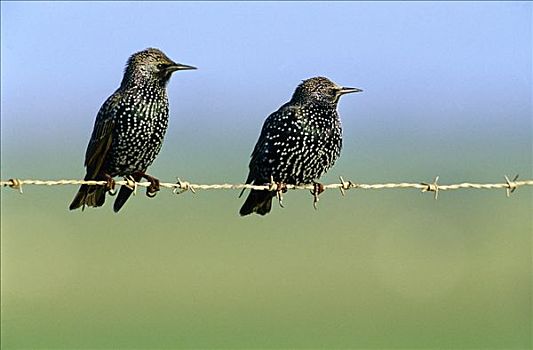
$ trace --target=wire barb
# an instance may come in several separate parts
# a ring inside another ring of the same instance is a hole
[[[439,189],[439,185],[437,184],[439,177],[440,176],[436,176],[436,177],[433,182],[434,183],[422,183],[422,185],[427,186],[421,190],[423,191],[421,192],[434,192],[434,199],[437,200],[438,198]]]
[[[507,184],[508,186],[506,189],[506,196],[510,198],[510,194],[514,192],[517,188],[516,180],[517,180],[519,176],[517,173],[511,182],[507,176],[507,175],[504,176]]]
[[[340,181],[340,185],[339,189],[341,193],[342,196],[345,196],[345,191],[351,188],[351,187],[355,187],[351,181],[344,181],[343,177],[341,176],[339,177]]]
[[[127,176],[123,178],[126,183],[124,185],[130,189],[133,190],[133,195],[136,195],[137,191],[138,184],[132,176]]]
[[[23,194],[22,185],[22,181],[18,179],[14,178],[8,180],[8,186],[14,189],[18,189],[20,194]],[[6,184],[3,185],[6,186]]]
[[[194,188],[190,183],[186,181],[182,181],[178,176],[177,179],[176,186],[173,190],[173,193],[176,194],[181,194],[190,190],[194,195],[196,192]]]

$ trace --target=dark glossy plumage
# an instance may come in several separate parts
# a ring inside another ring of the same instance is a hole
[[[308,184],[314,182],[333,165],[340,154],[342,146],[342,130],[337,108],[337,104],[341,95],[348,93],[362,91],[358,89],[341,87],[324,77],[315,77],[304,81],[297,87],[291,100],[267,118],[252,154],[249,166],[249,173],[246,183],[252,183],[262,185],[270,182],[272,177],[274,181],[289,184]],[[270,211],[272,198],[276,196],[274,192],[252,190],[240,211],[240,215],[247,215],[255,212],[261,215],[265,215]]]
[[[86,153],[85,164],[87,171],[85,179],[108,180],[116,176],[132,176],[138,181],[143,177],[152,178],[144,174],[160,151],[168,123],[169,107],[166,86],[173,72],[178,70],[195,69],[194,67],[175,63],[158,49],[150,48],[133,54],[128,60],[121,85],[104,103],[98,113]],[[101,186],[92,186],[82,185],[78,193],[70,206],[70,210],[86,206],[94,207],[103,206],[107,189]],[[118,212],[133,191],[123,185],[114,204],[114,210]]]

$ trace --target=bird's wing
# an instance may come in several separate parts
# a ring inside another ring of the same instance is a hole
[[[116,93],[109,97],[101,108],[97,116],[89,144],[86,151],[85,161],[85,165],[87,168],[87,178],[94,178],[100,171],[104,163],[106,157],[111,147],[113,131],[115,123],[114,117],[115,113],[115,108],[120,98],[119,94]]]
[[[299,117],[299,108],[295,106],[284,105],[277,111],[271,114],[264,122],[260,136],[251,155],[251,158],[249,166],[250,172],[247,182],[248,183],[261,176],[258,174],[256,169],[261,166],[262,163],[266,162],[270,151],[270,155],[275,154],[276,149],[296,130],[289,131],[286,126],[289,124],[295,125],[290,121]],[[260,179],[264,181],[269,179]]]

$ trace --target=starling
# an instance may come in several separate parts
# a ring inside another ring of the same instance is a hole
[[[159,180],[145,173],[160,151],[168,123],[169,107],[166,86],[173,72],[180,70],[197,69],[192,66],[176,63],[167,57],[161,50],[149,48],[132,55],[127,62],[120,87],[104,102],[97,115],[93,131],[86,151],[85,160],[86,173],[85,180],[108,180],[108,186],[96,186],[82,185],[70,206],[71,210],[86,206],[99,207],[104,204],[106,192],[114,188],[113,176],[129,176],[137,182],[144,178],[151,182],[146,194],[152,197],[159,189]],[[114,205],[114,211],[118,212],[134,190],[122,185]]]
[[[342,143],[342,130],[337,108],[338,101],[341,95],[363,91],[357,88],[341,87],[324,77],[315,77],[303,81],[296,89],[291,100],[269,116],[264,123],[262,130],[251,156],[247,184],[263,185],[271,182],[271,179],[279,183],[296,185],[313,183],[324,173],[331,168],[340,154]],[[241,216],[253,213],[264,215],[270,212],[272,199],[276,195],[275,192],[264,190],[252,190],[240,210]]]

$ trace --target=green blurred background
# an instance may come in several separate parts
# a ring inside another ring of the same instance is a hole
[[[312,207],[309,193],[291,191],[285,195],[285,209],[275,208],[269,217],[240,218],[236,213],[241,202],[233,191],[187,193],[176,196],[165,190],[151,201],[142,194],[134,198],[120,215],[113,214],[109,205],[100,210],[70,213],[65,209],[75,188],[26,187],[23,195],[9,189],[2,191],[2,343],[7,348],[23,347],[204,348],[296,347],[343,348],[529,348],[531,337],[531,188],[520,189],[508,200],[503,191],[470,191],[442,193],[436,202],[430,194],[396,191],[349,191],[344,199],[335,191],[323,193],[317,212]],[[361,173],[364,181],[381,177],[346,165],[341,174]],[[158,163],[153,172],[173,174],[173,169]],[[415,170],[407,179],[421,178]]]
[[[199,191],[176,196],[166,189],[150,200],[141,192],[129,201],[119,215],[112,213],[110,197],[104,208],[73,212],[66,210],[77,188],[26,186],[22,195],[8,188],[1,189],[1,348],[432,348],[527,349],[532,347],[532,187],[520,188],[507,199],[504,190],[467,190],[442,192],[436,202],[431,194],[409,190],[351,190],[343,198],[338,191],[325,191],[315,211],[307,191],[288,191],[282,209],[276,204],[268,217],[238,217],[238,191]],[[399,3],[291,3],[154,3],[61,3],[2,3],[2,149],[1,178],[81,178],[83,155],[97,108],[119,83],[124,62],[131,52],[149,46],[160,46],[175,60],[201,67],[197,72],[175,74],[169,85],[172,118],[163,151],[149,171],[165,182],[179,178],[198,183],[240,182],[245,179],[249,155],[265,117],[289,98],[299,79],[323,73],[343,85],[362,87],[366,92],[340,100],[345,139],[342,157],[321,182],[338,182],[338,176],[360,183],[432,181],[439,174],[441,183],[476,182],[502,182],[504,175],[532,178],[531,81],[531,3]],[[330,56],[313,50],[335,38],[335,45],[350,43]],[[99,47],[107,56],[86,59],[84,54]],[[286,50],[297,43],[302,46],[289,57]],[[337,23],[321,29],[308,23]],[[155,16],[157,25],[144,22],[143,17]],[[216,57],[205,54],[211,46],[218,49]],[[114,30],[123,27],[135,28],[133,33]],[[113,39],[100,41],[103,31]]]

